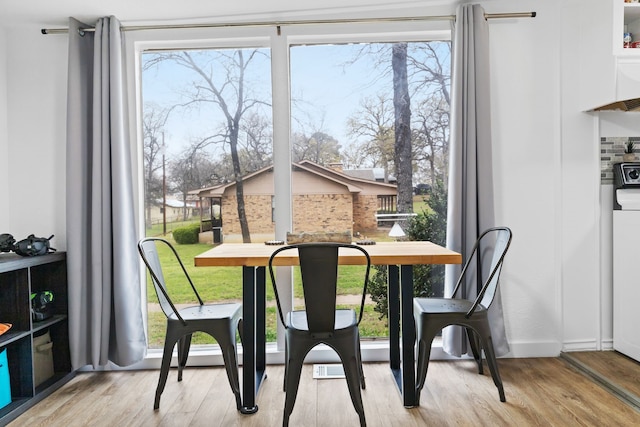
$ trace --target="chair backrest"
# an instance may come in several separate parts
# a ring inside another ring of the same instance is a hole
[[[284,317],[279,298],[274,270],[274,259],[281,252],[291,250],[297,250],[298,254],[307,320],[309,331],[316,334],[329,333],[334,330],[338,276],[339,250],[356,250],[362,253],[363,263],[366,267],[363,275],[362,294],[358,316],[358,324],[362,318],[369,277],[371,263],[368,253],[361,246],[339,243],[304,243],[286,246],[277,249],[271,256],[269,262],[269,271],[275,294],[280,319],[285,324]]]
[[[486,230],[479,236],[474,246],[470,255],[466,261],[453,293],[455,296],[459,288],[464,281],[471,265],[476,267],[476,275],[483,280],[483,284],[471,308],[467,313],[467,317],[471,316],[479,304],[488,309],[495,296],[505,256],[510,245],[512,237],[512,231],[507,227],[495,227]]]
[[[160,261],[159,251],[163,247],[166,255],[170,260],[169,262],[175,265],[179,265],[186,279],[189,283],[200,305],[204,305],[186,269],[174,247],[164,239],[151,237],[142,239],[138,243],[138,250],[149,272],[161,307],[165,315],[168,317],[174,314],[181,322],[186,323],[180,315],[170,297]]]

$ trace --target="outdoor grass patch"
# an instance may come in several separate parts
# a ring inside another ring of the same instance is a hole
[[[178,253],[203,300],[209,302],[242,301],[242,269],[237,267],[194,267],[194,257],[212,248],[211,244],[173,245]],[[195,304],[195,298],[188,282],[179,266],[172,262],[170,249],[160,245],[159,254],[165,279],[175,304]],[[159,307],[155,291],[149,275],[147,273],[147,300],[150,305],[148,320],[149,348],[163,348],[166,329],[166,319]],[[338,291],[338,295],[361,295],[364,266],[341,266]],[[368,303],[360,326],[362,337],[388,337],[386,319],[380,320],[372,305]],[[276,310],[271,282],[267,271],[266,285],[267,309],[267,342],[276,340]],[[191,340],[194,345],[216,343],[208,334],[195,334]],[[298,270],[294,268],[294,298],[302,298],[301,281]],[[169,235],[166,240],[173,242]]]
[[[365,312],[360,327],[360,333],[363,338],[370,337],[388,337],[386,319],[379,320],[379,314],[375,312],[372,305],[365,305]],[[163,348],[166,329],[166,318],[161,311],[150,311],[148,314],[148,322],[149,348]],[[266,342],[276,342],[277,314],[275,307],[267,307],[266,313]],[[195,333],[192,338],[192,345],[197,345],[216,344],[215,340],[207,334],[203,333]],[[341,308],[345,308],[349,307],[356,308],[355,306],[338,306]]]
[[[166,316],[160,311],[150,311],[148,314],[148,335],[149,339],[148,348],[155,349],[163,349],[166,330]],[[275,307],[267,307],[266,314],[266,342],[276,342],[276,317],[277,315]],[[202,345],[215,344],[216,342],[209,334],[197,332],[192,337],[192,345]],[[240,342],[239,337],[237,337],[237,341]]]
[[[201,254],[212,247],[208,244],[195,244],[191,245],[174,245],[188,273],[204,301],[218,301],[229,300],[240,301],[242,297],[242,269],[237,267],[195,267],[193,260],[195,256]],[[173,300],[175,304],[188,303],[194,301],[193,293],[179,265],[172,262],[172,253],[168,247],[159,246],[159,252],[160,262],[163,267],[163,274]],[[344,295],[357,294],[361,293],[364,266],[344,266],[340,270],[341,274],[339,283],[338,294]],[[294,295],[297,299],[302,297],[301,279],[297,268],[294,272]],[[157,298],[149,275],[147,273],[147,294],[149,303],[157,303]],[[267,301],[273,300],[273,291],[270,278],[267,273],[266,288]]]

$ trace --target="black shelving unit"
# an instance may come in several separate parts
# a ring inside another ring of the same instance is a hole
[[[13,254],[0,254],[0,322],[13,324],[10,330],[0,336],[0,351],[6,349],[7,353],[12,403],[0,409],[0,425],[4,425],[14,419],[72,378],[74,374],[70,359],[68,325],[68,302],[66,256],[64,251],[35,257],[23,257]],[[48,330],[53,344],[52,352],[54,371],[54,375],[36,387],[34,380],[34,368],[33,338]],[[31,293],[45,290],[52,291],[54,295],[54,317],[36,323],[31,317],[30,300]]]

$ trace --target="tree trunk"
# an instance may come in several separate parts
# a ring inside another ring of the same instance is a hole
[[[407,71],[407,43],[395,43],[392,48],[392,58],[395,124],[395,163],[398,195],[397,208],[398,213],[408,213],[413,212],[412,158],[411,133],[411,119],[410,100]]]
[[[250,243],[251,241],[250,233],[246,214],[244,198],[243,183],[242,175],[239,158],[237,150],[238,132],[238,125],[234,126],[231,126],[230,143],[230,152],[232,160],[234,177],[236,185],[237,210],[243,241],[243,243]]]

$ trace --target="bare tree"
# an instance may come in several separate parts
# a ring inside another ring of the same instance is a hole
[[[357,111],[348,119],[347,124],[350,136],[362,140],[354,145],[354,150],[361,160],[356,162],[361,166],[367,161],[371,167],[380,167],[384,169],[384,178],[387,183],[390,173],[394,168],[394,114],[392,102],[384,94],[380,94],[375,98],[365,98],[361,103],[361,109]]]
[[[298,133],[293,134],[293,158],[296,163],[303,160],[308,160],[321,165],[327,165],[340,159],[340,146],[337,140],[331,136],[321,131],[317,131],[309,135]]]
[[[447,182],[447,174],[448,170],[446,161],[448,157],[449,123],[449,110],[444,103],[442,96],[435,96],[424,100],[420,103],[413,117],[413,152],[413,159],[417,164],[429,166],[415,169],[422,171],[418,176],[432,185],[437,181]]]
[[[161,199],[163,194],[162,176],[157,176],[162,167],[163,145],[163,133],[165,129],[165,125],[171,109],[164,109],[154,104],[146,104],[144,109],[143,126],[143,136],[144,146],[143,151],[144,163],[145,207],[146,207],[145,218],[146,227],[151,228],[151,209],[153,205],[157,204],[157,200]]]
[[[180,192],[182,200],[185,204],[183,211],[183,221],[188,219],[186,204],[189,191],[194,189],[203,188],[210,185],[214,166],[208,155],[200,151],[197,144],[193,144],[186,148],[178,157],[171,162],[169,167],[172,186],[174,190]]]
[[[416,81],[415,91],[423,91],[430,95],[440,93],[447,111],[449,111],[450,105],[450,83],[451,75],[450,71],[451,53],[451,43],[447,41],[442,42],[420,43],[413,45],[413,51],[408,54],[408,60],[409,66],[412,71],[412,78]]]
[[[246,173],[254,172],[272,163],[272,156],[273,140],[271,122],[263,115],[252,112],[247,117],[241,124],[241,137],[239,143],[243,148],[239,151],[239,157],[242,168]],[[243,157],[242,153],[243,151],[245,160],[243,163]]]
[[[402,144],[394,147],[394,160],[393,165],[398,179],[398,211],[408,211],[406,206],[411,206],[413,173],[420,175],[425,168],[431,169],[431,177],[435,172],[436,164],[448,164],[448,131],[443,136],[443,128],[439,126],[421,126],[411,130],[411,115],[415,114],[422,119],[427,119],[432,122],[448,123],[450,96],[449,92],[450,80],[450,60],[451,46],[449,42],[430,42],[424,43],[365,44],[347,65],[351,64],[365,56],[372,57],[377,72],[369,77],[371,84],[386,78],[394,82],[394,120],[395,144]],[[419,111],[428,99],[435,98],[442,101],[437,103],[438,109],[432,109],[427,112]],[[421,149],[429,146],[425,141],[435,144],[442,142],[443,146],[438,150],[421,153]],[[363,146],[359,145],[352,151],[348,161],[361,159],[359,150]],[[413,126],[420,125],[421,120],[413,121]],[[419,161],[426,158],[431,159],[427,164]],[[421,141],[413,141],[414,137],[421,137]],[[423,132],[436,132],[428,136]],[[444,156],[441,160],[434,156]],[[353,128],[352,117],[349,122]],[[434,116],[427,118],[426,113]],[[399,123],[407,127],[400,128]]]
[[[266,101],[255,96],[247,79],[247,71],[258,56],[264,54],[259,50],[238,50],[227,50],[177,51],[154,54],[146,63],[145,68],[147,69],[163,61],[170,61],[193,72],[192,89],[184,94],[187,100],[182,106],[187,107],[191,106],[212,105],[224,116],[224,132],[220,135],[214,135],[209,138],[203,138],[201,146],[222,143],[228,145],[233,169],[233,177],[236,183],[237,211],[244,243],[250,242],[250,235],[245,207],[243,178],[244,172],[241,166],[238,149],[242,123],[247,113],[262,105],[268,105]]]
[[[392,47],[392,64],[393,76],[395,132],[395,151],[394,155],[398,194],[397,205],[398,212],[403,213],[413,212],[412,157],[411,130],[411,105],[407,69],[407,43],[395,43]]]

